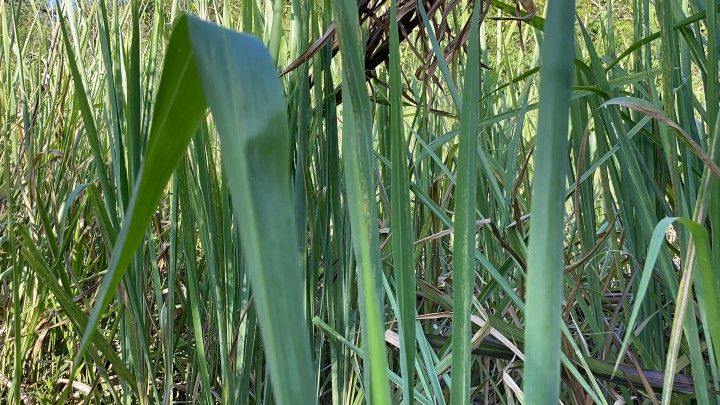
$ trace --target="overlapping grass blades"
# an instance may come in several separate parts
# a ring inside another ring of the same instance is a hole
[[[301,321],[283,335],[301,344],[302,384],[308,399],[326,403],[389,402],[395,403],[502,402],[516,396],[529,402],[604,403],[623,401],[716,403],[720,388],[718,290],[713,264],[720,262],[718,176],[718,1],[636,0],[576,2],[576,45],[573,50],[569,143],[547,155],[547,73],[537,50],[558,47],[541,7],[557,1],[328,0],[206,1],[59,1],[59,8],[27,0],[0,3],[0,112],[3,118],[0,146],[0,378],[0,397],[15,401],[154,403],[194,400],[206,403],[279,403],[294,393],[273,393],[278,359],[262,352],[278,341],[268,338],[267,301],[250,287],[258,278],[246,240],[251,230],[264,227],[279,235],[296,235],[284,246],[265,243],[294,276],[294,289],[272,284],[272,317],[292,315]],[[186,37],[171,34],[173,17],[186,12],[255,34],[271,48],[263,74],[290,66],[281,79],[288,101],[266,102],[272,91],[240,98],[243,92],[262,86],[263,80],[239,81],[247,64],[234,62],[235,46],[222,39],[208,46],[194,36],[227,37],[193,19],[185,22]],[[276,126],[289,139],[258,162],[248,158],[251,143],[227,139],[265,112],[260,107],[278,111]],[[549,222],[564,224],[549,248],[565,253],[539,285],[534,241],[528,250],[528,232],[542,232]],[[559,326],[562,345],[545,350],[563,366],[556,398],[552,392],[559,374],[532,362],[534,349],[558,338],[522,329],[544,311],[551,329]],[[240,186],[252,164],[265,186],[274,172],[290,191],[289,204],[255,207],[267,187]],[[94,321],[102,332],[92,335],[73,375],[68,365],[89,319],[84,311],[114,294],[113,282],[119,293]],[[118,277],[96,295],[116,243],[138,246],[124,275],[113,261],[108,278]],[[563,202],[550,222],[530,201],[533,180]],[[482,80],[476,80],[473,4],[488,12],[479,33]],[[164,69],[184,81],[161,80],[161,57],[178,58],[191,57]],[[198,103],[181,113],[166,115],[183,94]],[[138,208],[146,198],[129,199],[140,186],[153,189],[144,214]],[[552,160],[571,162],[564,175],[547,175]],[[258,221],[271,210],[296,224]],[[556,288],[564,292],[562,317],[553,315]],[[253,99],[250,115],[236,114],[220,123],[219,115],[243,108]],[[525,384],[548,384],[541,400],[536,389],[521,389],[524,370]],[[144,165],[159,167],[157,180],[149,187],[150,168],[137,177]],[[134,229],[136,239],[118,235],[122,223]],[[554,296],[536,306],[544,288]],[[228,154],[237,141],[245,152]],[[174,132],[160,143],[156,132]],[[189,86],[172,97],[173,86]]]
[[[664,240],[667,228],[674,223],[678,222],[688,229],[692,238],[685,268],[678,293],[678,306],[675,313],[676,326],[673,330],[671,341],[671,350],[668,354],[668,360],[666,364],[670,366],[666,371],[662,398],[664,403],[669,403],[675,376],[674,370],[676,365],[679,340],[684,317],[686,316],[688,296],[691,285],[695,286],[700,312],[707,328],[705,332],[709,343],[716,347],[720,344],[720,317],[718,310],[720,303],[718,285],[713,275],[708,237],[708,232],[698,223],[690,219],[670,217],[659,222],[654,231],[649,245],[646,260],[638,286],[637,299],[634,304],[628,323],[629,330],[634,328],[651,280],[654,267]],[[615,372],[626,351],[632,335],[628,334],[624,339],[613,371]],[[696,259],[698,275],[693,277]]]
[[[384,334],[384,299],[377,224],[377,209],[375,195],[374,164],[371,159],[372,143],[371,106],[365,85],[364,48],[361,44],[357,5],[353,0],[340,0],[333,4],[334,17],[342,55],[343,133],[342,151],[352,242],[357,263],[358,296],[361,319],[361,328],[364,351],[364,370],[368,401],[374,404],[391,404],[387,372],[388,366]]]
[[[287,158],[290,148],[283,90],[266,48],[254,37],[224,29],[191,16],[178,17],[169,43],[157,96],[148,145],[124,221],[114,248],[108,272],[104,279],[77,354],[79,360],[93,338],[100,319],[111,301],[136,250],[142,242],[149,219],[155,210],[170,178],[209,108],[220,136],[233,204],[255,297],[255,302],[276,400],[280,403],[315,403],[312,379],[308,332],[300,286],[303,282],[300,266],[290,190],[290,170]],[[223,391],[224,401],[230,401],[231,392]]]

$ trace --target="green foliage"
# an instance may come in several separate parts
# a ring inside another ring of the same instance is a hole
[[[536,141],[536,160],[530,210],[532,221],[529,239],[525,339],[526,343],[523,388],[528,400],[540,404],[554,404],[559,396],[560,378],[560,334],[559,319],[561,314],[563,253],[564,204],[565,200],[564,192],[568,157],[566,152],[568,148],[568,115],[572,82],[574,38],[573,33],[575,0],[549,2],[543,40],[545,45],[541,47],[541,60],[539,92],[538,125]]]
[[[715,263],[720,262],[720,144],[717,0],[504,1],[387,0],[368,2],[318,0],[218,1],[62,1],[56,5],[28,0],[0,3],[0,360],[0,397],[12,403],[424,403],[602,403],[627,402],[712,404],[720,401],[720,290]]]

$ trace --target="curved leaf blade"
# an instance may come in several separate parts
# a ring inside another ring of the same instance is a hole
[[[300,289],[302,282],[298,257],[285,253],[298,251],[290,190],[289,167],[290,146],[282,87],[267,50],[257,38],[225,29],[194,17],[182,15],[175,24],[168,47],[159,89],[157,94],[148,147],[112,257],[95,306],[92,311],[75,362],[76,366],[96,330],[100,318],[110,303],[135,252],[142,242],[147,225],[161,198],[168,182],[209,107],[219,132],[235,213],[245,225],[240,232],[252,285],[276,400],[280,403],[315,403],[312,374],[308,334]]]

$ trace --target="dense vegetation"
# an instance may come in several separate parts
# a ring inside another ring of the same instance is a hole
[[[718,0],[514,0],[175,0],[1,1],[0,6],[0,116],[0,398],[7,403],[451,403],[716,403],[720,400],[720,233],[720,160]]]

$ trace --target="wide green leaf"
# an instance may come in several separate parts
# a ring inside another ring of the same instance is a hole
[[[243,226],[239,230],[252,285],[275,397],[278,403],[315,403],[313,385],[309,339],[301,288],[303,281],[298,253],[290,189],[290,142],[283,91],[271,58],[263,44],[255,37],[228,30],[191,16],[182,15],[176,22],[169,43],[156,100],[148,146],[122,227],[113,251],[110,265],[81,343],[76,364],[96,331],[98,323],[113,297],[131,260],[142,241],[151,216],[156,209],[171,175],[184,155],[188,145],[209,107],[219,134],[235,214]]]

